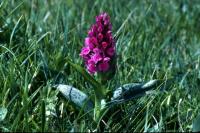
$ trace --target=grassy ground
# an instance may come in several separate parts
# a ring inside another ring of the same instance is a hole
[[[7,108],[8,112],[4,120],[0,121],[0,131],[73,131],[93,131],[96,127],[93,126],[92,121],[81,113],[68,101],[49,86],[54,83],[62,83],[72,85],[88,93],[91,91],[91,87],[83,78],[80,74],[69,67],[64,67],[64,58],[69,57],[76,63],[83,65],[82,61],[79,54],[88,30],[91,25],[95,21],[94,17],[104,10],[109,13],[113,27],[113,32],[117,40],[116,44],[118,57],[117,72],[109,84],[109,88],[113,89],[124,83],[147,81],[153,79],[173,78],[174,83],[165,92],[143,97],[124,104],[119,107],[123,119],[115,120],[118,118],[112,116],[104,123],[105,128],[104,131],[191,131],[194,118],[198,115],[200,107],[199,89],[200,83],[200,1],[180,0],[173,1],[163,0],[148,0],[144,1],[138,0],[95,0],[18,0],[0,0],[0,106]]]

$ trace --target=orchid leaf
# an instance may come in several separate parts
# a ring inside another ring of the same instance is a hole
[[[140,97],[146,95],[148,91],[149,91],[156,88],[160,88],[161,91],[168,87],[169,87],[171,81],[173,80],[169,79],[171,80],[160,80],[157,79],[153,80],[148,81],[150,82],[144,83],[133,83],[125,84],[118,88],[113,92],[113,97],[112,97],[110,102],[108,103],[111,104],[111,105],[115,103],[116,104],[122,103],[133,99],[134,98]]]
[[[82,109],[82,107],[84,111],[87,112],[91,112],[89,111],[93,110],[94,106],[93,103],[86,94],[76,88],[73,87],[69,85],[59,84],[54,86],[54,87],[58,89],[63,95],[65,98],[71,102],[72,102],[80,108]]]

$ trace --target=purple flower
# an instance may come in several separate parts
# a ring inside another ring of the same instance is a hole
[[[89,63],[87,66],[88,71],[92,74],[93,74],[97,71],[96,68],[95,64],[93,63]]]
[[[111,48],[108,48],[106,52],[109,56],[113,56],[115,53],[115,51],[113,47],[109,47]]]
[[[100,54],[94,54],[91,58],[96,65],[100,60],[101,62],[102,58]]]
[[[87,56],[90,52],[90,51],[89,47],[83,47],[81,51],[80,56],[84,57]]]
[[[99,70],[104,72],[108,70],[109,68],[109,63],[107,62],[103,62],[98,65]]]
[[[89,72],[89,73],[93,74],[97,72],[105,72],[109,71],[110,68],[112,68],[111,63],[113,59],[115,56],[115,42],[113,38],[111,30],[112,30],[112,27],[110,22],[110,18],[108,14],[106,13],[101,13],[100,15],[96,16],[96,23],[92,25],[88,32],[88,36],[85,39],[84,46],[81,51],[80,55],[83,59],[85,63],[86,67]]]

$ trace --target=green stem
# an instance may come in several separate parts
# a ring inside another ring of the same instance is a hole
[[[94,114],[94,118],[95,122],[99,123],[98,122],[100,117],[101,109],[101,99],[99,99],[96,95],[95,99],[95,103]]]
[[[100,89],[95,89],[95,102],[94,115],[94,119],[96,123],[98,123],[101,117],[101,114],[103,110],[101,110],[101,100],[105,98],[106,91],[105,86],[104,86],[106,82],[103,80],[104,75],[103,77],[103,75],[99,73],[97,76],[97,80],[98,80],[101,86],[100,87],[99,85]],[[99,92],[100,91],[102,92]]]

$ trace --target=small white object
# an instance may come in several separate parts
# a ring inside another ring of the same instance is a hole
[[[153,85],[158,81],[156,80],[152,80],[148,82],[142,86],[142,88],[146,88]]]
[[[106,104],[106,103],[105,99],[102,99],[101,102],[101,109],[104,109]]]

